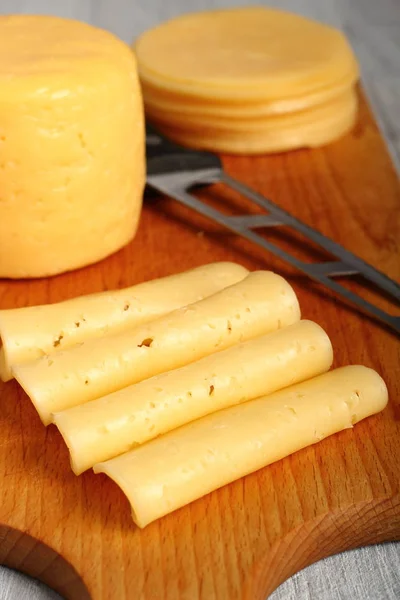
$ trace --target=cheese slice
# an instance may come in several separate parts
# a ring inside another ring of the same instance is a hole
[[[326,333],[316,324],[310,321],[301,321],[281,330],[259,337],[206,357],[181,368],[158,375],[99,399],[54,415],[54,422],[59,429],[70,451],[72,470],[78,475],[98,462],[105,461],[153,438],[210,413],[259,397],[320,374],[330,368],[333,357],[332,346]]]
[[[229,119],[233,120],[254,119],[262,117],[268,117],[311,109],[319,105],[327,103],[353,88],[358,78],[358,72],[351,71],[339,82],[313,93],[301,96],[271,101],[253,101],[244,99],[195,98],[185,95],[181,95],[158,88],[142,81],[142,89],[146,110],[149,115],[163,112],[169,114],[172,121],[177,121],[179,116],[190,117],[210,116],[216,119]]]
[[[360,366],[349,366],[338,369],[264,397],[209,415],[182,427],[127,453],[108,461],[95,465],[95,473],[104,472],[119,485],[131,503],[133,519],[141,527],[214,490],[339,431],[351,427],[360,420],[380,411],[385,407],[388,397],[385,383],[377,373],[370,369]]]
[[[92,338],[106,335],[141,325],[157,318],[177,308],[200,300],[243,279],[248,273],[247,269],[235,263],[222,262],[209,264],[188,271],[142,283],[128,288],[83,296],[55,304],[4,310],[0,310],[0,336],[2,343],[0,350],[0,376],[5,382],[12,377],[11,368],[15,364],[28,362],[46,354],[66,349],[72,345]]]
[[[32,362],[14,367],[13,373],[33,402],[44,424],[50,423],[52,413],[95,399],[162,372],[183,366],[210,354],[293,323],[300,319],[300,311],[296,296],[289,284],[282,277],[270,272],[260,271],[251,273],[242,281],[224,289],[209,297],[174,311],[150,323],[126,332],[82,343],[78,346],[44,357]]]
[[[266,121],[259,128],[248,126],[243,122],[235,127],[228,128],[219,126],[218,128],[209,127],[198,124],[192,128],[165,122],[152,117],[159,131],[172,140],[182,145],[210,151],[237,154],[257,154],[269,152],[279,152],[299,148],[312,148],[325,145],[338,139],[350,131],[354,125],[357,117],[358,99],[354,89],[347,97],[346,101],[342,103],[337,103],[334,111],[331,107],[317,108],[301,116],[304,122],[291,124],[289,116],[282,118],[278,126]]]
[[[239,119],[238,117],[206,115],[201,112],[189,115],[168,113],[162,111],[154,110],[147,105],[146,112],[152,119],[160,123],[164,122],[168,126],[188,131],[194,130],[216,132],[240,132],[244,134],[261,133],[266,136],[271,132],[276,134],[287,129],[299,129],[312,123],[323,127],[326,122],[334,116],[349,110],[353,106],[356,95],[353,88],[348,88],[330,101],[308,109],[279,114],[260,117],[250,117]]]
[[[19,278],[48,276],[96,262],[119,249],[132,239],[137,229],[145,181],[144,121],[143,106],[135,59],[129,47],[110,33],[77,21],[46,16],[21,15],[3,16],[0,22],[0,277]]]
[[[339,82],[348,71],[357,72],[357,64],[350,46],[341,31],[294,14],[269,8],[252,6],[184,15],[166,22],[142,34],[135,43],[135,50],[138,61],[139,73],[142,81],[174,93],[185,94],[189,96],[221,99],[241,98],[265,101],[279,100],[313,93]]]

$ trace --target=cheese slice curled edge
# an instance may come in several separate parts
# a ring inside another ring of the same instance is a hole
[[[385,407],[388,398],[386,386],[381,377],[371,369],[360,366],[349,366],[338,369],[264,397],[203,417],[125,454],[106,462],[95,465],[95,473],[104,472],[119,485],[131,503],[133,519],[141,527],[214,490],[339,431],[351,427],[360,420],[380,411]]]
[[[49,276],[96,262],[126,245],[134,236],[138,225],[145,181],[144,112],[135,59],[129,47],[111,33],[74,20],[34,15],[0,16],[0,277],[18,278]]]
[[[13,368],[14,376],[30,397],[45,425],[51,421],[51,414],[106,395],[117,390],[162,372],[183,366],[210,354],[293,323],[300,319],[299,305],[293,290],[283,278],[271,272],[259,271],[251,273],[242,281],[198,302],[176,310],[150,323],[123,333],[89,341],[74,347]]]
[[[140,444],[189,422],[224,408],[259,397],[320,374],[328,370],[332,364],[333,354],[331,343],[323,329],[311,321],[301,321],[283,329],[248,341],[204,358],[178,369],[164,373],[128,387],[107,396],[56,414],[54,420],[70,451],[72,469],[77,475],[99,462],[107,460],[125,452]]]
[[[0,349],[0,378],[6,381],[12,378],[11,367],[16,364],[28,362],[46,354],[66,349],[74,344],[93,338],[135,327],[155,319],[177,308],[202,299],[245,278],[249,271],[236,263],[218,262],[206,265],[184,272],[146,282],[123,289],[88,295],[53,304],[4,310],[0,310],[0,337],[3,345]]]

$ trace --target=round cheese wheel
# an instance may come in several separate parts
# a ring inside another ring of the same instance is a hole
[[[142,34],[137,41],[135,47],[141,77],[143,81],[168,90],[197,97],[213,98],[217,95],[221,98],[250,98],[263,101],[294,97],[317,91],[329,84],[340,81],[348,71],[358,72],[357,65],[352,51],[341,31],[291,13],[262,7],[246,7],[189,14],[171,20]]]
[[[47,276],[93,263],[124,246],[135,234],[140,213],[145,174],[143,107],[135,60],[128,46],[107,32],[76,21],[50,17],[49,16],[0,16],[0,276],[13,278]]]

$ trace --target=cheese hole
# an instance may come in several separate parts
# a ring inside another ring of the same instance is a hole
[[[239,320],[241,319],[241,316],[238,312],[235,316],[236,319]]]
[[[210,385],[208,395],[211,396],[213,395],[215,387],[213,386],[215,385]]]
[[[154,340],[153,338],[145,338],[139,345],[138,343],[138,347],[151,347],[152,344]]]
[[[190,398],[192,398],[192,392],[190,391],[187,392],[187,397]]]
[[[88,385],[89,383],[89,379],[85,379],[84,383],[86,384],[84,385]]]
[[[124,306],[123,311],[125,312],[129,310],[130,306],[129,302],[128,304],[127,302]]]
[[[153,409],[157,406],[155,404],[154,402],[150,402],[149,405],[150,408]]]
[[[232,326],[231,321],[228,320],[227,323],[227,329],[229,333],[232,331]]]
[[[75,327],[78,328],[80,327],[80,322],[78,321],[75,322]]]
[[[248,307],[247,306],[245,310],[247,313],[251,313],[251,309]]]
[[[58,347],[61,343],[62,340],[64,336],[61,332],[58,337],[53,341],[53,347]]]

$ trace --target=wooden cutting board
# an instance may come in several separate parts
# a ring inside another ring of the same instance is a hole
[[[138,235],[130,246],[95,266],[54,278],[31,281],[0,281],[0,308],[55,302],[76,295],[121,287],[217,260],[237,261],[251,269],[274,269],[290,279],[298,294],[304,317],[318,321],[330,335],[336,353],[335,366],[357,362],[374,368],[387,380],[391,400],[385,412],[219,490],[139,531],[132,522],[128,503],[119,488],[103,475],[74,476],[69,467],[68,453],[55,427],[43,428],[28,398],[14,381],[0,386],[0,562],[42,579],[68,599],[81,600],[233,600],[237,599],[262,600],[287,577],[314,561],[343,550],[375,542],[400,539],[400,449],[399,340],[394,334],[343,304],[331,294],[256,247],[225,232],[169,200],[162,198],[146,201]],[[329,235],[395,279],[400,277],[400,192],[397,179],[383,142],[364,100],[358,125],[350,136],[323,149],[255,158],[225,158],[227,170],[322,232]],[[209,197],[225,210],[250,210],[239,196],[222,196],[223,190],[216,188]],[[315,253],[299,246],[299,240],[283,231],[267,234],[302,256]],[[385,298],[379,302],[384,309],[394,309]],[[376,299],[373,291],[363,290],[367,299]]]

